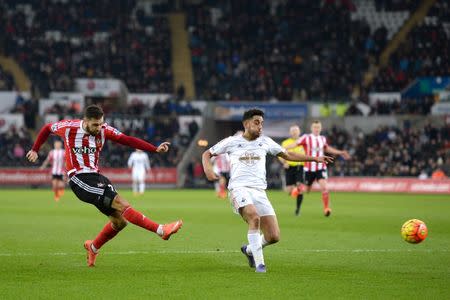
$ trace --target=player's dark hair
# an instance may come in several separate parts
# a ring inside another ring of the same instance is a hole
[[[322,122],[319,120],[314,120],[313,119],[312,124],[318,124]]]
[[[243,116],[242,121],[245,121],[252,118],[254,116],[259,116],[264,117],[264,112],[262,110],[254,108],[255,109],[250,109],[244,112]]]
[[[104,112],[103,112],[102,108],[96,105],[90,105],[86,107],[84,113],[84,117],[88,119],[99,119],[104,116]]]

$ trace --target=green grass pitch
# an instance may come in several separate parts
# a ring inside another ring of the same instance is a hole
[[[107,220],[95,208],[79,201],[69,189],[59,203],[54,203],[50,190],[0,190],[0,299],[7,299],[165,299],[169,298],[214,299],[218,298],[237,299],[315,299],[319,298],[352,299],[448,299],[450,293],[450,195],[428,195],[331,193],[333,215],[327,219],[322,214],[320,196],[317,192],[306,196],[301,217],[294,217],[294,200],[280,191],[269,191],[269,196],[277,212],[281,229],[281,242],[264,249],[268,273],[258,274],[248,267],[246,259],[238,250],[246,241],[246,224],[232,212],[228,201],[216,199],[212,190],[149,190],[142,198],[134,198],[127,189],[121,192],[136,208],[160,223],[182,218],[184,222],[183,228],[167,242],[131,224],[113,240],[102,248],[95,268],[87,268],[83,240],[94,238]],[[423,243],[416,245],[408,244],[401,239],[399,230],[403,222],[413,217],[425,221],[429,229],[429,236]]]

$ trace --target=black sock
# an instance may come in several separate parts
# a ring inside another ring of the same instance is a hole
[[[303,194],[299,194],[297,197],[297,202],[296,200],[297,208],[296,210],[299,211],[303,200]]]

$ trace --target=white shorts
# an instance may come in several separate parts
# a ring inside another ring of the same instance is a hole
[[[136,172],[132,172],[132,180],[135,181],[145,181],[145,170],[144,172],[138,171]]]
[[[267,197],[265,190],[256,188],[244,187],[237,187],[230,190],[229,195],[230,202],[232,206],[235,213],[239,214],[239,208],[252,204],[256,207],[257,212],[259,216],[276,215],[272,205]]]

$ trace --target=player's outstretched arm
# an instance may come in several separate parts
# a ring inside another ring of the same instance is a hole
[[[280,152],[277,156],[281,157],[286,160],[293,161],[303,162],[307,162],[328,163],[333,162],[333,157],[328,156],[314,157],[294,152],[291,152],[287,151],[285,152]]]
[[[108,138],[109,139],[120,144],[145,151],[152,152],[163,153],[168,151],[170,143],[168,142],[164,142],[162,143],[157,147],[141,139],[123,134],[121,134],[117,136],[111,135],[109,135]]]
[[[38,135],[34,144],[33,145],[31,150],[27,152],[26,157],[29,161],[33,163],[37,161],[38,157],[38,152],[43,143],[45,143],[47,139],[51,132],[51,124],[46,124],[40,131]]]
[[[325,149],[325,152],[331,154],[335,155],[339,155],[340,156],[346,160],[350,159],[350,156],[348,152],[344,150],[339,150],[333,147],[329,146],[328,145]]]
[[[213,166],[211,162],[212,155],[209,149],[205,151],[204,152],[202,156],[202,163],[204,171],[205,174],[208,180],[213,181],[219,180],[219,177],[215,173],[213,170]]]

